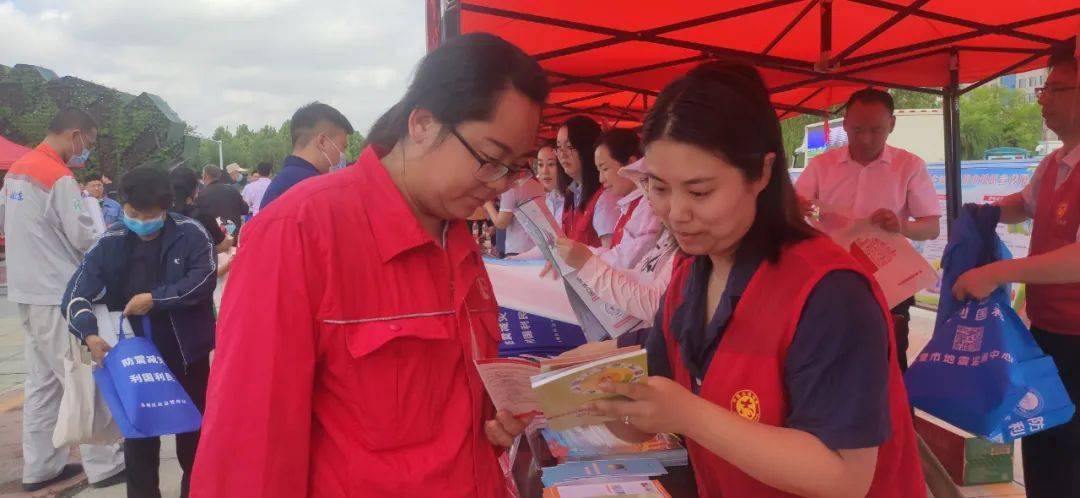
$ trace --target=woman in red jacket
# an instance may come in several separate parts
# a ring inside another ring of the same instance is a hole
[[[352,167],[303,182],[287,192],[248,225],[222,301],[217,355],[212,368],[206,412],[191,492],[196,497],[504,497],[506,487],[496,460],[497,446],[509,444],[523,425],[507,413],[495,413],[473,364],[476,357],[496,355],[500,334],[492,288],[464,218],[529,174],[529,159],[549,86],[539,65],[518,48],[491,34],[469,34],[453,38],[423,59],[403,99],[378,120],[368,135],[368,145]],[[319,140],[319,123],[298,141]]]
[[[787,171],[779,123],[759,74],[749,66],[709,62],[663,89],[645,122],[643,136],[651,202],[682,250],[654,327],[642,339],[648,351],[650,379],[644,384],[623,384],[609,388],[631,400],[599,402],[587,408],[615,417],[614,428],[685,434],[700,495],[766,498],[796,496],[917,498],[926,495],[906,395],[893,350],[889,311],[876,284],[843,249],[808,226],[801,216]]]
[[[595,144],[602,134],[599,124],[586,116],[574,116],[566,121],[557,131],[556,152],[563,174],[559,174],[559,187],[565,200],[561,220],[564,233],[572,240],[594,247],[610,247],[613,232],[620,213],[613,196],[605,195],[594,155]]]

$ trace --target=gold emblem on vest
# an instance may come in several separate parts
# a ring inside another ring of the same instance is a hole
[[[731,399],[731,410],[744,418],[755,422],[759,421],[761,415],[760,410],[760,403],[759,398],[754,391],[748,389],[744,389],[736,392]]]

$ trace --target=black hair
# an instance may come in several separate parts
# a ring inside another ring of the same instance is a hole
[[[502,90],[514,88],[541,106],[548,96],[549,88],[546,76],[537,62],[518,47],[495,35],[477,32],[453,37],[422,59],[404,96],[375,122],[367,135],[364,146],[375,145],[385,152],[393,148],[408,132],[409,114],[416,108],[426,109],[443,125],[454,126],[469,121],[485,121],[490,119]]]
[[[197,173],[193,170],[184,166],[179,166],[172,169],[169,173],[169,179],[174,198],[174,204],[173,211],[180,212],[184,212],[187,205],[187,199],[194,199],[198,190],[199,180]]]
[[[174,197],[169,177],[163,170],[146,166],[136,168],[124,174],[121,179],[120,194],[123,204],[129,204],[137,210],[144,210],[156,207],[167,210],[172,206]]]
[[[613,128],[601,136],[595,144],[595,148],[599,148],[602,145],[606,147],[612,158],[619,162],[623,167],[630,163],[632,158],[641,158],[642,154],[639,137],[634,131],[627,129]]]
[[[263,177],[267,177],[271,175],[273,168],[272,164],[268,162],[261,162],[256,166],[256,170],[259,175]]]
[[[315,135],[315,128],[321,122],[326,122],[344,131],[346,135],[354,134],[354,129],[346,117],[336,109],[326,104],[318,102],[313,102],[299,108],[293,115],[290,121],[291,139],[294,148],[306,146]]]
[[[818,233],[804,221],[787,169],[780,125],[761,75],[752,67],[741,63],[723,62],[709,62],[699,66],[663,89],[646,118],[643,130],[643,142],[646,148],[656,140],[667,139],[692,145],[707,150],[739,169],[747,180],[752,181],[762,178],[765,155],[775,154],[768,183],[757,197],[755,218],[741,245],[762,254],[775,263],[786,244],[809,238]]]
[[[581,164],[581,183],[582,199],[578,202],[574,197],[574,193],[569,189],[572,179],[560,165],[557,185],[564,197],[564,212],[571,212],[580,201],[579,211],[586,211],[588,202],[598,190],[602,187],[598,171],[595,164],[594,147],[602,132],[600,125],[589,117],[578,115],[568,119],[562,126],[568,129],[568,139],[579,159]]]
[[[82,182],[85,184],[94,181],[99,181],[103,182],[103,176],[99,173],[90,173],[82,177]]]
[[[844,106],[845,110],[855,103],[872,104],[876,103],[884,106],[888,111],[891,116],[894,112],[895,106],[893,98],[888,92],[881,90],[868,87],[854,92],[849,98],[847,102]]]
[[[208,164],[203,167],[202,172],[205,176],[207,176],[212,180],[221,180],[223,175],[223,170],[219,167],[212,164]]]
[[[73,107],[66,107],[58,112],[50,122],[48,126],[49,133],[57,134],[72,130],[78,130],[87,133],[98,129],[97,123],[85,110]]]
[[[1054,45],[1051,51],[1048,63],[1048,66],[1052,69],[1062,65],[1078,65],[1076,53],[1077,36],[1071,38]]]

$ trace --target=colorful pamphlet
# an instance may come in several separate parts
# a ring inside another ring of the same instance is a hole
[[[542,498],[670,498],[671,496],[658,480],[634,480],[618,482],[591,484],[574,484],[545,488]]]
[[[572,427],[602,423],[613,420],[609,417],[587,414],[581,407],[590,401],[613,398],[618,396],[600,390],[603,383],[644,383],[647,378],[647,352],[643,349],[626,352],[612,351],[613,354],[590,362],[534,375],[531,384],[538,403],[548,421],[549,427],[554,430],[564,430]]]
[[[648,478],[667,474],[667,470],[658,460],[646,458],[634,458],[632,459],[614,459],[585,462],[572,462],[542,469],[541,482],[546,486],[556,486],[572,484],[604,483]]]

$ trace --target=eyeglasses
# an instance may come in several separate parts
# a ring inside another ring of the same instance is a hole
[[[527,161],[523,164],[508,165],[482,156],[466,141],[454,127],[450,127],[450,131],[462,144],[466,149],[477,161],[480,165],[474,174],[477,180],[487,183],[496,181],[508,176],[514,183],[519,183],[534,175]]]
[[[1073,86],[1060,86],[1056,87],[1048,86],[1044,86],[1035,88],[1034,91],[1036,97],[1040,98],[1047,94],[1063,92],[1080,88],[1080,85],[1075,85]]]

